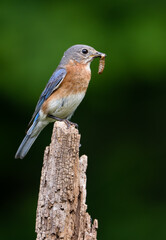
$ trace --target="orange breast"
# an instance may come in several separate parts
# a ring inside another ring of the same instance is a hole
[[[67,96],[83,92],[86,92],[91,76],[91,73],[90,68],[88,64],[84,64],[84,65],[77,62],[71,60],[67,66],[66,65],[67,74],[58,89],[56,89],[48,99],[44,102],[42,106],[42,110],[46,113],[47,113],[48,105],[49,101],[55,100],[66,97]]]

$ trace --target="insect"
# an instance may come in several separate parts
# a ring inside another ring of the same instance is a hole
[[[103,72],[105,65],[105,59],[106,55],[104,54],[102,54],[100,58],[99,63],[98,74],[101,74]]]

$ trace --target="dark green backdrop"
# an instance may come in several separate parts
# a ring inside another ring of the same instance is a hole
[[[40,94],[57,65],[65,50],[72,45],[80,43],[87,44],[107,54],[106,66],[102,75],[97,75],[98,59],[92,63],[92,79],[86,97],[71,120],[78,123],[81,136],[81,154],[88,154],[88,195],[87,200],[88,210],[92,217],[99,219],[98,239],[107,240],[166,240],[166,93],[166,23],[166,3],[162,1],[126,1],[122,0],[82,1],[22,1],[2,0],[0,4],[0,72],[1,136],[0,199],[1,203],[0,220],[0,239],[7,240],[23,240],[35,239],[35,218],[42,161],[44,149],[49,144],[52,128],[51,124],[41,134],[27,156],[24,160],[15,160],[14,155],[23,137],[27,124],[30,119]]]

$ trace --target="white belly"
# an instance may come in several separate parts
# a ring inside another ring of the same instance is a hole
[[[68,118],[72,115],[78,106],[81,102],[85,95],[85,93],[78,93],[80,94],[75,94],[68,96],[65,98],[57,100],[54,100],[50,101],[48,108],[49,110],[49,114],[63,119]]]

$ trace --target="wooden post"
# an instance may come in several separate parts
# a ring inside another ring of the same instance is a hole
[[[40,189],[38,201],[36,221],[36,226],[37,240],[53,240],[57,239],[66,240],[97,240],[97,235],[98,221],[95,219],[92,225],[90,215],[86,212],[87,208],[86,201],[86,179],[87,157],[84,155],[79,158],[79,154],[80,136],[77,129],[73,126],[67,127],[64,122],[55,122],[50,146],[46,148],[45,152],[40,184]]]

